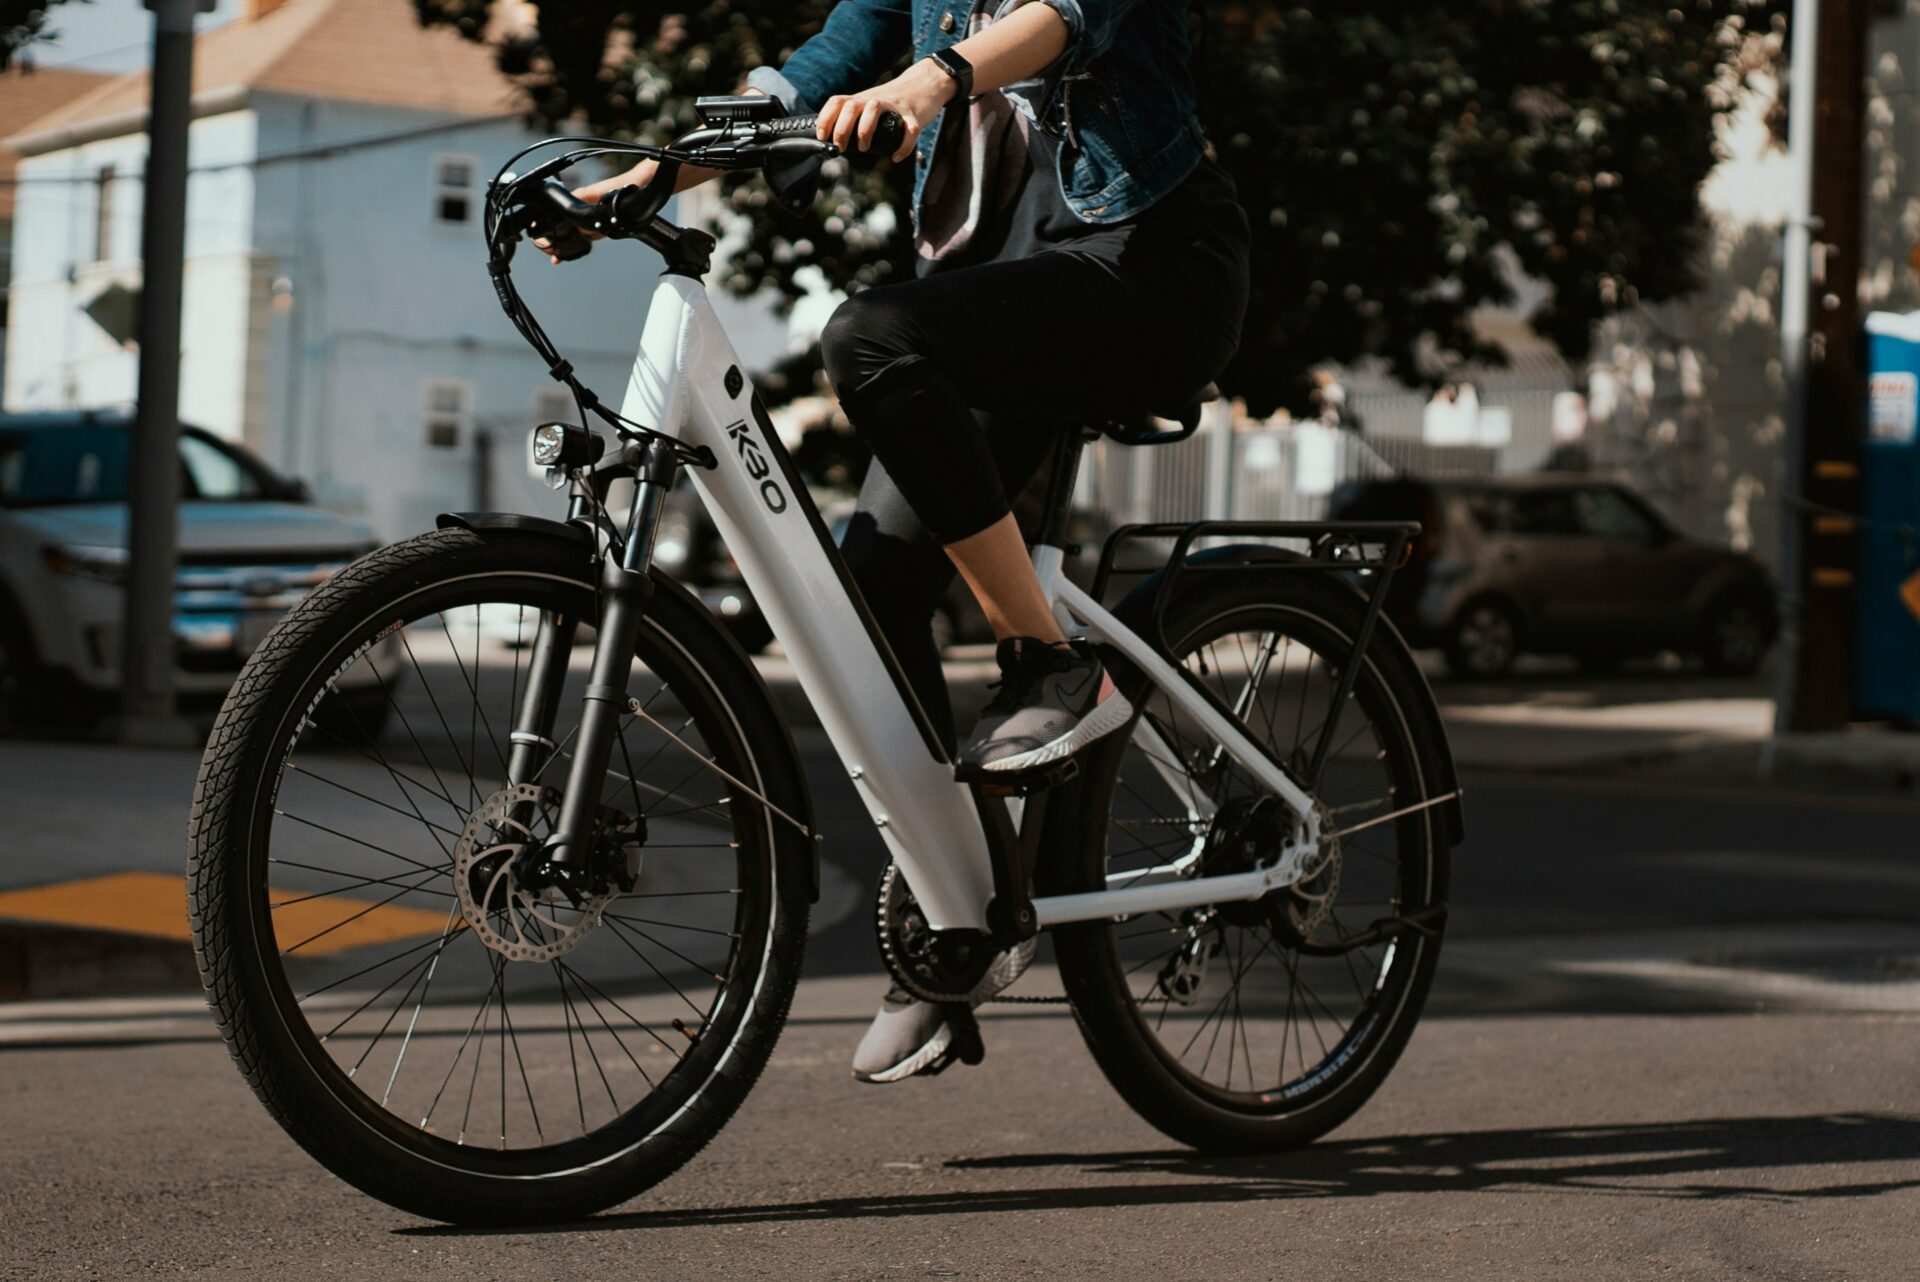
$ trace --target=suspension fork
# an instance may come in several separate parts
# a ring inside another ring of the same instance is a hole
[[[592,853],[602,791],[627,694],[639,634],[653,587],[649,572],[656,534],[666,498],[676,479],[678,463],[671,450],[653,441],[641,451],[625,538],[602,558],[598,592],[601,605],[596,642],[559,814],[546,849],[546,863],[555,868],[583,871]],[[543,618],[536,638],[528,688],[512,738],[511,778],[517,783],[537,773],[546,755],[559,751],[551,736],[576,621]]]

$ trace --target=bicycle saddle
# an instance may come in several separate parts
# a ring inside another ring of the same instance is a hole
[[[1122,444],[1140,446],[1176,442],[1190,438],[1198,428],[1204,406],[1220,396],[1218,385],[1210,382],[1194,394],[1191,399],[1175,407],[1153,410],[1135,417],[1107,421],[1097,425],[1099,432]],[[1157,420],[1169,420],[1180,424],[1177,430],[1164,429]]]

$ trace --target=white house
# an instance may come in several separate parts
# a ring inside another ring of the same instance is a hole
[[[250,0],[241,18],[200,38],[195,59],[181,417],[255,449],[278,468],[308,479],[323,504],[367,518],[388,538],[429,528],[437,511],[486,505],[548,513],[556,506],[524,464],[526,428],[572,407],[499,310],[487,275],[479,225],[484,181],[529,135],[489,49],[417,24],[411,0]],[[142,72],[115,79],[35,122],[10,141],[21,157],[14,248],[4,399],[6,409],[128,406],[135,395],[137,360],[125,322],[140,279],[139,235],[147,76]],[[586,263],[555,270],[530,251],[516,259],[524,289],[554,339],[592,386],[617,405],[660,263],[647,249],[623,243],[601,247]],[[750,367],[779,354],[785,328],[760,322],[744,355]]]

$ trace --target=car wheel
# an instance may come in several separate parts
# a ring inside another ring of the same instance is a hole
[[[1734,597],[1717,600],[1705,613],[1702,625],[1701,656],[1709,670],[1719,675],[1746,676],[1757,670],[1770,644],[1769,626],[1763,609],[1752,600]]]
[[[15,733],[38,719],[45,710],[43,699],[35,697],[37,688],[43,696],[45,691],[34,677],[34,657],[23,626],[4,601],[0,601],[0,735]]]
[[[1510,670],[1518,652],[1518,623],[1511,609],[1496,601],[1484,600],[1468,604],[1453,621],[1445,647],[1450,670],[1457,677],[1469,679],[1495,679]]]
[[[15,645],[4,624],[0,620],[0,734],[10,733],[18,725],[23,669],[21,657],[15,653]]]

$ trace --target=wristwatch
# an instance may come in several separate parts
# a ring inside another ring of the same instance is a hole
[[[974,69],[969,61],[950,47],[945,47],[929,55],[929,60],[955,81],[958,87],[957,96],[964,102],[973,99],[973,83]]]

